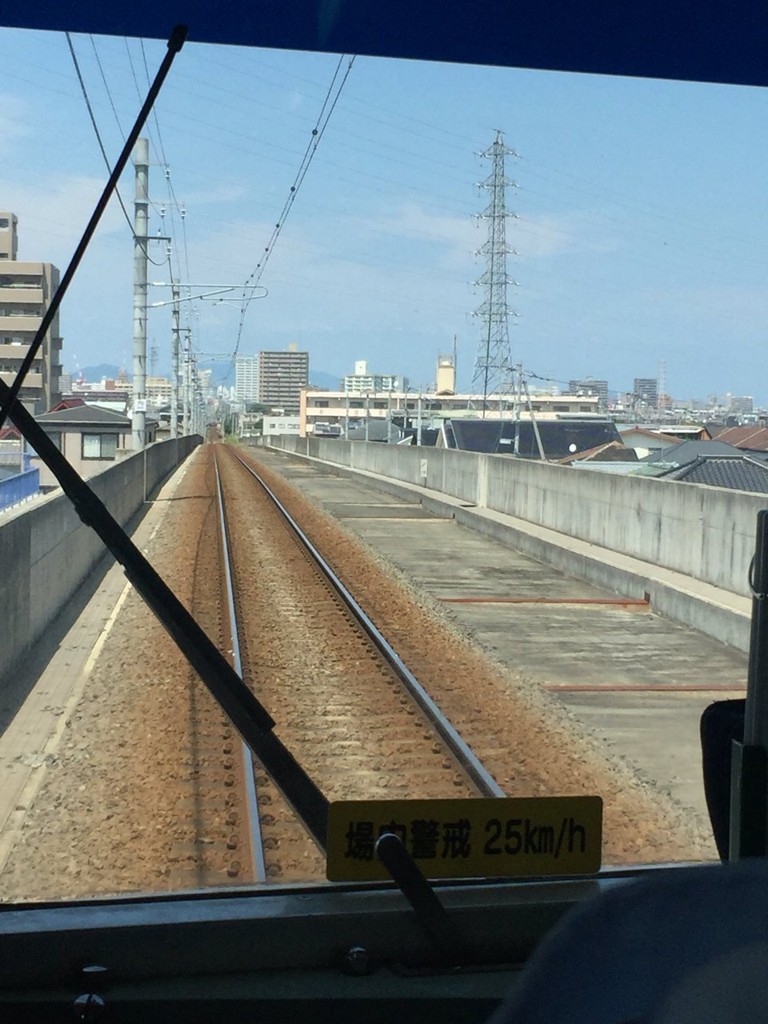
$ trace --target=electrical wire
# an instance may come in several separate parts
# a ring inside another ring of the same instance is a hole
[[[261,258],[243,285],[243,299],[232,361],[233,366],[239,349],[247,311],[254,298],[262,276],[288,216],[302,185],[355,61],[354,55],[348,59],[348,64],[334,95],[334,88],[346,56],[341,54],[314,127],[287,197],[264,250],[265,255]]]
[[[65,34],[75,70],[86,106],[108,174],[112,174],[112,168],[104,146],[95,116],[75,52],[70,33],[66,32]],[[115,193],[124,216],[132,235],[134,241],[140,248],[151,264],[158,266],[164,265],[165,261],[159,263],[150,257],[144,246],[135,234],[134,228],[119,190],[115,187]]]
[[[111,92],[101,62],[94,37],[90,34],[90,38],[95,58],[102,80],[108,99],[122,139],[126,137],[112,97]]]

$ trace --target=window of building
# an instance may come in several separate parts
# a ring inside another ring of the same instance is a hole
[[[7,229],[9,226],[9,219],[5,217],[0,217],[0,229]]]
[[[351,400],[349,403],[350,408],[361,409],[365,407],[364,401],[357,400]]]
[[[592,411],[592,407],[588,405],[580,405],[580,407],[579,408],[581,412],[588,412]]]
[[[329,401],[322,399],[317,399],[309,403],[316,407],[321,408],[325,408],[329,407]]]
[[[82,459],[114,459],[116,456],[117,444],[117,435],[111,434],[82,433]]]
[[[570,406],[566,404],[555,404],[552,409],[556,412],[570,412]]]
[[[376,409],[387,409],[387,403],[382,401],[374,401],[373,406]]]

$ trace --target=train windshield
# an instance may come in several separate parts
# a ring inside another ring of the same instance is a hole
[[[0,742],[0,899],[7,903],[325,882],[328,804],[364,802],[334,822],[338,880],[365,880],[382,833],[394,834],[428,876],[525,878],[718,858],[700,776],[699,718],[711,701],[745,694],[753,521],[767,491],[761,378],[755,371],[765,317],[764,93],[758,89],[187,44],[177,56],[44,342],[27,369],[19,400],[52,445],[84,478],[219,654],[192,667],[183,649],[187,620],[163,625],[90,529],[80,523],[45,458],[11,416],[0,432],[1,671]],[[13,383],[167,50],[160,41],[3,30],[0,226],[0,380]],[[201,680],[202,666],[230,684],[231,706]],[[242,738],[244,720],[262,737],[257,748]]]

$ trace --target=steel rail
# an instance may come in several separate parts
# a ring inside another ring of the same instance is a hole
[[[233,456],[257,481],[282,515],[296,537],[368,636],[374,645],[395,673],[413,699],[483,796],[502,797],[506,794],[436,704],[335,573],[267,484],[249,464],[233,452]]]
[[[257,790],[255,780],[255,762],[251,749],[241,738],[241,752],[244,768],[246,792],[246,800],[249,821],[248,834],[251,853],[251,861],[256,883],[268,882],[260,821]],[[217,458],[214,451],[214,465],[217,488],[217,497],[222,548],[222,558],[224,566],[233,660],[236,673],[243,678],[237,618],[234,597],[234,586],[229,537],[223,493]]]

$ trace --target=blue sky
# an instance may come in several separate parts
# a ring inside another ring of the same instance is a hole
[[[490,145],[498,128],[521,158],[508,161],[507,172],[520,186],[509,190],[507,240],[520,254],[509,260],[512,356],[534,374],[566,382],[573,377],[606,378],[614,391],[631,389],[633,377],[654,377],[664,362],[667,390],[676,398],[745,393],[768,405],[768,201],[768,95],[757,89],[357,58],[261,281],[269,295],[250,304],[239,344],[244,355],[293,343],[310,352],[311,370],[340,375],[364,358],[374,371],[404,373],[416,385],[432,382],[437,354],[458,344],[460,386],[469,386],[481,328],[471,314],[484,297],[472,283],[485,269],[474,253],[485,241],[485,225],[476,218],[488,201],[475,187],[491,170],[476,154]],[[259,262],[301,160],[337,63],[336,56],[186,45],[177,58],[151,121],[150,233],[174,234],[173,270],[183,281],[243,284]],[[104,167],[64,36],[0,29],[0,206],[19,215],[20,258],[67,264],[105,180]],[[132,367],[132,240],[119,206],[113,201],[61,311],[65,369],[105,362]],[[115,159],[136,112],[146,86],[144,56],[153,75],[166,48],[159,42],[73,36],[74,45],[107,152]],[[185,319],[199,353],[232,353],[238,333],[239,292],[228,303],[192,303]],[[150,313],[149,338],[159,348],[157,371],[170,367],[170,318],[166,308]],[[127,206],[133,195],[132,170],[120,186]],[[170,280],[168,266],[150,268],[150,280]],[[166,301],[169,291],[155,288],[149,301]],[[164,245],[152,244],[153,259],[165,259]],[[173,199],[187,209],[183,221]],[[228,363],[213,363],[218,376]]]

